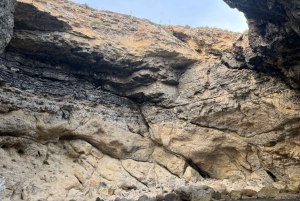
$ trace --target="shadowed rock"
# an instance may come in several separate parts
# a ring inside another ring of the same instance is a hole
[[[299,16],[300,8],[300,3],[296,0],[290,1],[278,0],[280,1],[266,0],[243,1],[235,0],[224,0],[230,7],[239,9],[241,11],[245,14],[249,27],[249,43],[254,54],[251,55],[248,59],[248,67],[252,69],[270,74],[280,75],[284,75],[285,80],[294,88],[299,88],[300,84],[299,58],[300,54],[300,14]]]
[[[13,33],[14,21],[14,14],[13,16],[15,5],[15,0],[2,0],[0,3],[0,22],[1,20],[0,27],[0,53],[2,53],[4,49],[11,39]]]

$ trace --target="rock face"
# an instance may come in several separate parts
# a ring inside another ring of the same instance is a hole
[[[231,192],[256,192],[266,186],[289,192],[299,192],[300,128],[300,95],[297,89],[289,87],[291,83],[284,70],[273,74],[271,69],[265,70],[267,65],[281,69],[283,65],[275,64],[271,57],[283,53],[273,47],[263,51],[253,35],[257,34],[253,24],[250,28],[250,36],[244,35],[238,36],[233,33],[215,29],[191,29],[175,26],[164,27],[126,15],[93,10],[87,6],[59,0],[45,1],[18,0],[15,10],[14,35],[0,58],[0,175],[7,181],[3,199],[44,200],[92,200],[101,199],[112,200],[119,196],[133,199],[144,198],[187,199],[195,200],[201,197],[205,200],[211,199],[214,193],[210,187],[225,195]],[[278,43],[288,46],[284,34]],[[259,66],[253,62],[257,59],[262,62]],[[232,7],[240,4],[228,1]],[[201,195],[194,189],[204,189]],[[177,189],[181,189],[179,194],[173,193]],[[284,69],[291,68],[287,63]],[[248,4],[249,8],[257,4]]]
[[[224,0],[231,8],[236,8],[245,13],[245,15],[248,20],[250,45],[255,55],[248,56],[247,67],[258,70],[258,71],[276,75],[284,75],[285,80],[294,88],[299,89],[300,83],[299,59],[300,41],[300,2],[296,0],[288,1],[280,0],[276,1],[272,0],[262,0],[264,1],[256,0],[252,1],[242,0]]]
[[[11,38],[13,33],[14,19],[13,21],[14,17],[13,15],[15,4],[15,0],[2,0],[0,3],[0,22],[1,20],[0,29],[0,53],[2,53],[6,45],[7,45]]]

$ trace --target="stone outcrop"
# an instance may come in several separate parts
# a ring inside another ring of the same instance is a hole
[[[7,45],[11,38],[13,33],[14,20],[14,16],[13,16],[15,4],[15,0],[2,0],[0,3],[0,46],[0,53],[2,53],[6,45]]]
[[[0,201],[2,200],[2,195],[4,191],[5,187],[5,179],[2,177],[0,177]]]
[[[250,26],[249,37],[217,29],[193,29],[176,26],[162,26],[126,15],[94,10],[85,5],[77,5],[71,2],[58,0],[46,1],[18,0],[15,10],[14,33],[11,40],[0,57],[0,175],[7,181],[3,200],[90,200],[155,199],[176,200],[185,199],[196,200],[200,197],[204,199],[253,196],[262,189],[272,189],[277,192],[299,192],[300,128],[300,95],[283,70],[278,73],[269,69],[275,67],[281,69],[282,65],[274,62],[272,56],[283,53],[274,47],[263,51],[253,35],[258,33],[254,25]],[[240,6],[234,1],[227,1],[232,6]],[[277,44],[287,40],[284,35]],[[255,63],[256,58],[262,65]],[[265,71],[267,65],[272,66]]]
[[[258,70],[258,71],[280,76],[283,75],[286,82],[294,88],[299,89],[300,83],[299,59],[300,35],[300,2],[296,0],[288,1],[280,0],[276,1],[272,0],[266,0],[262,1],[258,0],[251,1],[243,0],[224,0],[230,7],[239,9],[241,11],[245,14],[249,27],[249,35],[250,45],[254,53],[255,54],[246,54],[247,65],[249,68]]]

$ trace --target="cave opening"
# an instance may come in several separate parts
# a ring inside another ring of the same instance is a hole
[[[86,5],[86,9],[105,11],[110,11],[127,15],[129,17],[135,17],[143,19],[147,19],[159,25],[179,25],[187,27],[185,28],[210,27],[219,28],[236,32],[242,32],[248,29],[248,26],[244,14],[235,9],[230,8],[223,0],[210,0],[192,1],[190,0],[183,2],[179,0],[172,0],[158,1],[152,0],[140,2],[139,0],[128,1],[106,0],[100,2],[95,0],[74,0],[74,2]]]
[[[210,174],[202,169],[191,160],[189,159],[190,160],[186,160],[187,164],[190,166],[196,171],[204,178],[209,179],[207,178],[211,178]]]

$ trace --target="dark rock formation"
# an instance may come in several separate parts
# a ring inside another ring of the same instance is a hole
[[[249,43],[254,53],[248,60],[248,66],[261,72],[278,75],[284,75],[287,82],[294,88],[300,88],[300,8],[300,2],[296,0],[289,1],[281,0],[276,1],[272,0],[256,0],[252,1],[242,0],[244,1],[236,0],[224,0],[230,7],[238,9],[244,13],[247,19],[249,27]]]
[[[12,36],[13,32],[14,20],[14,16],[13,16],[15,4],[15,0],[2,0],[0,3],[0,52],[1,54],[3,50],[10,40]]]

